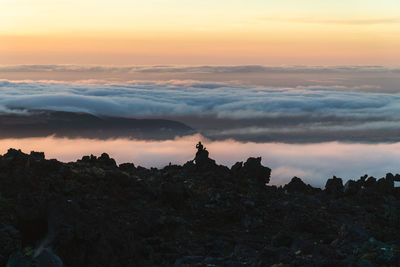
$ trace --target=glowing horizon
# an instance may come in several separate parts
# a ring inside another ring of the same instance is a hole
[[[174,0],[133,1],[119,0],[114,1],[98,0],[67,1],[63,0],[53,1],[45,0],[0,0],[0,64],[203,64],[261,64],[268,65],[291,64],[314,65],[339,65],[368,64],[391,65],[400,61],[400,4],[394,0],[383,0],[378,3],[371,0],[361,1],[356,0],[315,2],[310,0],[269,2],[256,0],[246,1],[229,1],[225,0],[196,2],[191,0],[180,1]]]

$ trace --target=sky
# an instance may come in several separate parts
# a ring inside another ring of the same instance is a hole
[[[200,65],[245,65],[249,64],[278,65],[397,65],[400,59],[400,2],[396,0],[329,0],[325,1],[305,0],[206,0],[200,1],[184,0],[0,0],[0,64],[77,64],[142,65],[167,64]]]

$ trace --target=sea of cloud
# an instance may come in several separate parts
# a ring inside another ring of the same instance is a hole
[[[400,119],[400,95],[396,94],[356,92],[351,88],[329,87],[265,88],[222,83],[208,83],[192,81],[144,82],[131,82],[123,84],[76,83],[21,81],[16,82],[4,80],[0,82],[0,103],[3,108],[42,109],[72,111],[83,111],[101,115],[123,116],[172,115],[215,115],[219,117],[234,118],[277,117],[284,115],[292,115],[307,114],[312,116],[325,115],[366,118],[371,117],[379,117],[383,119]]]
[[[192,121],[192,125],[205,135],[221,139],[242,136],[270,136],[269,141],[289,141],[278,137],[286,134],[292,142],[296,142],[296,135],[305,138],[328,141],[341,140],[350,140],[345,135],[361,136],[362,141],[378,141],[387,142],[398,141],[400,130],[400,94],[390,93],[363,92],[341,86],[273,87],[253,86],[230,83],[183,80],[158,81],[134,81],[122,83],[92,81],[82,82],[20,81],[0,80],[0,113],[24,113],[28,114],[27,110],[51,110],[77,112],[85,112],[101,116],[169,118],[186,118],[185,122]],[[224,127],[207,127],[207,121],[225,121]],[[195,121],[207,118],[200,126]],[[333,137],[326,140],[321,137],[327,135]]]

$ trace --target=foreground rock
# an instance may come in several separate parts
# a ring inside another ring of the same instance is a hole
[[[341,179],[336,177],[328,180],[324,190],[307,185],[299,178],[295,177],[284,187],[268,186],[271,170],[261,165],[261,158],[250,158],[244,163],[238,162],[231,169],[216,164],[202,144],[198,144],[195,158],[182,166],[170,165],[162,169],[147,169],[128,163],[117,166],[114,160],[105,153],[99,157],[88,156],[71,163],[61,163],[55,160],[46,160],[43,154],[34,152],[28,155],[12,148],[0,158],[0,266],[76,266],[353,266],[400,266],[400,190],[393,186],[400,176],[389,174],[381,180],[366,176],[347,182],[344,186]]]

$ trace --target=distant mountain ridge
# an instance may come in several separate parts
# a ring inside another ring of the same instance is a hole
[[[45,110],[30,110],[27,114],[7,113],[0,114],[0,138],[15,138],[40,137],[54,135],[60,137],[77,138],[81,137],[88,138],[104,139],[125,137],[130,138],[159,140],[170,139],[176,136],[183,136],[193,134],[197,132],[190,127],[180,122],[164,119],[141,119],[120,117],[102,116],[97,116],[92,114],[80,112],[53,111]]]

